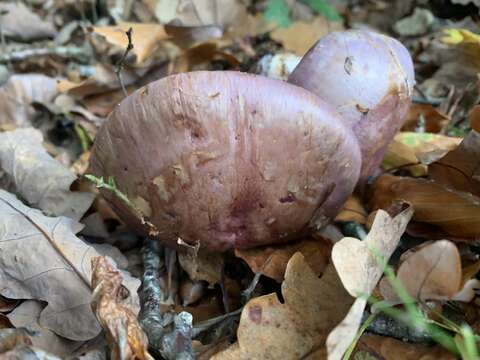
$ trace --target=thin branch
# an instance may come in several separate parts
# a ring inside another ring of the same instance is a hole
[[[86,52],[84,47],[72,46],[55,46],[53,47],[24,49],[7,53],[0,54],[0,63],[4,63],[15,62],[26,60],[33,57],[42,56],[59,56],[63,58],[72,58],[84,62],[87,60],[88,56]]]
[[[132,37],[133,29],[130,27],[125,33],[127,37],[128,41],[128,43],[124,53],[123,54],[117,65],[115,72],[118,78],[123,92],[125,96],[128,96],[128,93],[125,87],[121,74],[121,72],[124,66],[125,61],[129,53],[134,47],[133,43],[132,42]]]

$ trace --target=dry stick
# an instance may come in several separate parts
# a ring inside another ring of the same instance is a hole
[[[87,56],[85,53],[85,48],[81,47],[73,46],[55,46],[57,47],[36,48],[26,49],[15,51],[8,53],[0,54],[0,63],[5,63],[22,61],[32,57],[39,56],[54,55],[59,56],[65,58],[72,58],[80,60],[86,60]]]
[[[127,36],[128,42],[127,46],[123,55],[117,64],[117,67],[115,72],[118,78],[123,92],[125,96],[128,96],[128,94],[123,81],[121,74],[126,58],[129,53],[134,47],[134,46],[132,42],[132,37],[133,29],[130,27],[128,31],[124,32]]]

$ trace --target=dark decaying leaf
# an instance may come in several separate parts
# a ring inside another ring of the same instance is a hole
[[[459,146],[429,166],[429,177],[433,179],[438,183],[457,190],[471,193],[480,197],[480,133],[473,129],[463,140]]]

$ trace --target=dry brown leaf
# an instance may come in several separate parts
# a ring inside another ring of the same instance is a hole
[[[443,185],[460,191],[469,192],[480,197],[480,133],[472,130],[463,140],[460,145],[446,155],[429,166],[429,177],[433,179],[438,183]]]
[[[115,72],[115,70],[112,66],[105,64],[96,64],[94,74],[86,80],[79,82],[75,82],[68,80],[59,80],[57,83],[57,90],[62,93],[67,93],[77,99],[82,99],[88,96],[100,94],[120,88],[120,85],[118,77]],[[126,89],[129,93],[134,90],[132,85],[138,80],[139,76],[133,72],[126,68],[123,68],[122,73],[122,80]],[[122,96],[124,97],[123,91]]]
[[[11,311],[19,304],[19,300],[13,299],[9,299],[2,296],[0,296],[0,313],[6,313]]]
[[[37,40],[54,37],[56,34],[56,30],[52,23],[42,20],[38,15],[34,13],[22,2],[9,2],[5,1],[0,4],[0,21],[2,25],[2,30],[3,36],[27,42]]]
[[[135,310],[124,301],[125,295],[125,289],[122,285],[123,278],[119,271],[112,266],[105,256],[99,256],[91,259],[92,273],[92,279],[91,284],[94,291],[92,303],[92,307],[100,324],[105,331],[108,344],[112,352],[110,357],[114,360],[127,360],[131,359],[146,360],[154,359],[148,352],[148,339],[141,327],[138,321]]]
[[[425,121],[425,131],[429,133],[439,133],[448,122],[450,118],[437,109],[431,105],[425,104],[412,104],[401,131],[414,131],[418,126],[418,121],[422,116]]]
[[[270,246],[244,250],[235,249],[235,255],[245,260],[254,273],[260,273],[274,279],[278,282],[282,282],[284,279],[285,270],[290,259],[296,252],[300,252],[304,257],[307,263],[317,276],[320,276],[328,264],[331,248],[331,244],[328,240],[322,239],[306,239],[299,242],[274,246]]]
[[[425,176],[427,173],[427,166],[421,165],[405,166],[413,164],[429,164],[445,155],[449,151],[455,149],[462,140],[461,138],[451,137],[443,135],[431,133],[401,132],[395,135],[394,141],[390,144],[382,164],[383,168],[387,170],[394,168],[404,168],[408,170],[415,176]]]
[[[0,190],[0,263],[0,294],[11,299],[35,299],[49,303],[40,313],[39,324],[66,338],[79,341],[89,340],[99,334],[100,328],[89,305],[91,297],[90,284],[90,259],[99,255],[95,249],[74,235],[82,228],[81,224],[65,217],[46,217],[39,211],[25,206],[12,194]],[[125,273],[124,278],[130,293],[129,300],[138,308],[138,297],[136,292],[140,282]]]
[[[255,298],[249,301],[243,309],[237,334],[238,342],[225,351],[215,355],[212,359],[218,360],[231,359],[251,360],[262,359],[300,359],[318,348],[325,348],[325,340],[329,331],[345,316],[353,301],[342,286],[333,266],[328,266],[320,280],[314,273],[300,253],[296,253],[290,260],[288,264],[282,288],[284,303],[280,303],[275,293]]]
[[[159,43],[169,38],[169,37],[163,25],[158,24],[128,23],[123,23],[113,26],[101,26],[93,27],[93,32],[104,37],[109,43],[118,47],[123,51],[127,48],[128,40],[126,33],[132,27],[132,38],[133,48],[131,52],[136,55],[136,64],[143,64],[153,53],[158,47]]]
[[[221,282],[221,276],[224,264],[224,258],[221,253],[208,252],[201,248],[189,247],[185,246],[182,250],[178,252],[178,259],[181,266],[187,273],[191,280],[198,281],[203,280],[207,281],[210,285],[213,285]]]
[[[335,244],[332,250],[332,261],[345,288],[353,297],[358,297],[346,316],[329,334],[326,342],[329,360],[340,360],[354,339],[360,326],[367,299],[371,294],[383,274],[384,268],[380,262],[379,257],[387,261],[393,253],[413,214],[413,209],[408,207],[392,218],[389,214],[382,210],[377,211],[373,224],[366,238],[362,241],[347,236]]]
[[[469,114],[469,122],[472,129],[478,132],[480,132],[480,105],[475,105],[472,109]]]
[[[20,195],[33,207],[41,209],[48,216],[66,216],[75,220],[79,220],[91,205],[95,197],[93,193],[69,191],[72,183],[76,180],[76,176],[49,155],[42,145],[43,137],[41,132],[32,128],[26,128],[8,132],[0,133],[0,168],[9,179],[11,190]]]
[[[460,254],[455,244],[447,240],[440,240],[431,243],[425,244],[410,250],[402,256],[403,258],[397,272],[397,277],[413,299],[422,300],[444,300],[451,299],[461,290],[462,282],[462,272]],[[386,300],[393,301],[400,300],[393,290],[388,289],[389,285],[388,281],[381,282],[380,289],[382,295]]]
[[[0,107],[2,110],[2,115],[0,118],[0,124],[14,124],[19,127],[24,127],[31,126],[31,121],[34,115],[34,110],[31,105],[34,102],[43,103],[47,103],[53,100],[57,92],[55,79],[41,74],[16,74],[11,76],[5,84],[0,87]]]
[[[433,225],[451,237],[468,239],[477,238],[480,234],[480,199],[468,193],[448,189],[435,182],[417,178],[398,177],[390,175],[381,175],[373,185],[370,203],[373,210],[387,208],[396,201],[404,201],[412,205],[415,212],[412,220]]]
[[[5,354],[4,353],[17,347],[24,345],[32,345],[31,341],[30,336],[31,335],[28,330],[22,328],[20,329],[3,329],[0,333],[0,354],[2,359],[7,359],[9,358],[4,358]]]
[[[403,169],[407,170],[414,176],[424,176],[428,173],[426,165],[421,164],[413,149],[399,140],[395,139],[390,143],[385,154],[384,158],[382,162],[382,168],[388,171],[396,169]]]
[[[340,213],[335,217],[335,222],[348,222],[352,221],[361,224],[365,224],[366,222],[367,213],[358,196],[352,194],[348,199]]]
[[[39,324],[39,317],[45,306],[45,305],[38,301],[32,300],[25,301],[12,312],[7,315],[11,323],[17,328],[26,328],[37,333],[37,336],[31,336],[31,342],[34,347],[47,351],[57,356],[65,358],[74,353],[82,344],[81,342],[77,342],[62,338],[58,336],[50,330],[44,327]]]
[[[356,349],[351,359],[364,359],[401,360],[453,360],[457,358],[454,355],[439,345],[430,346],[421,344],[415,344],[402,341],[387,337],[378,336],[376,335],[364,334],[360,339]]]
[[[283,46],[285,50],[294,52],[298,55],[303,56],[318,40],[320,38],[333,31],[341,30],[342,26],[340,22],[330,22],[324,17],[319,16],[314,18],[314,20],[310,22],[297,21],[287,28],[279,28],[271,32],[270,36],[274,40],[280,42]]]

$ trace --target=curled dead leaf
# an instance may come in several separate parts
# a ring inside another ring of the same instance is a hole
[[[388,261],[396,247],[413,214],[413,209],[408,207],[392,218],[389,214],[382,210],[377,211],[371,228],[366,238],[362,241],[354,238],[346,237],[335,244],[332,251],[332,261],[344,286],[351,295],[357,298],[346,316],[328,335],[326,342],[329,360],[340,360],[354,339],[360,326],[367,299],[371,294],[378,282],[384,270],[384,265],[381,260]]]
[[[126,289],[122,286],[122,277],[119,271],[114,268],[103,255],[91,259],[92,271],[92,286],[93,292],[92,307],[100,324],[106,333],[107,341],[112,352],[111,356],[113,360],[126,360],[130,359],[147,360],[153,360],[153,358],[148,352],[148,340],[137,319],[134,309],[129,306],[123,301],[125,297],[124,293]]]

